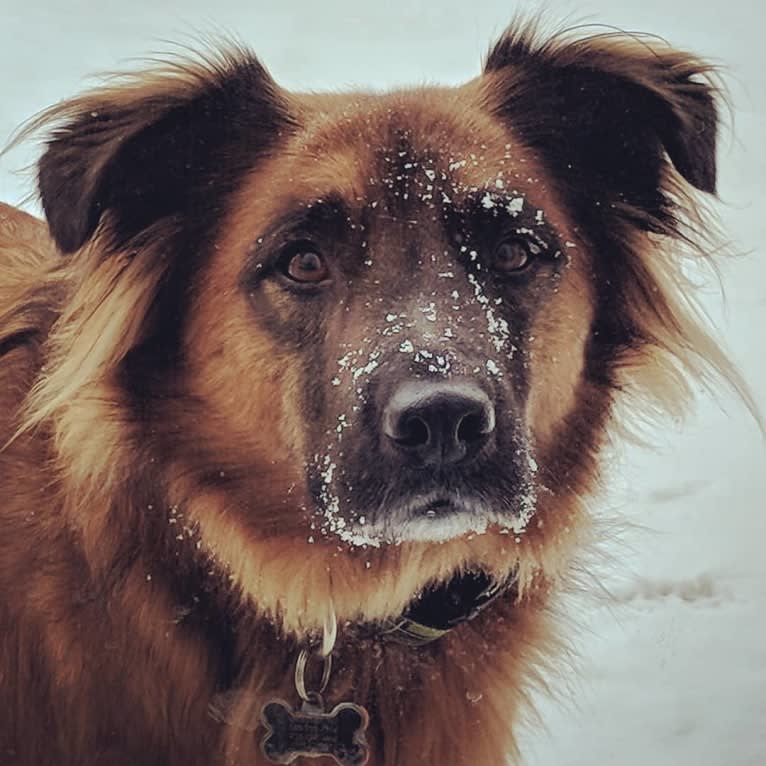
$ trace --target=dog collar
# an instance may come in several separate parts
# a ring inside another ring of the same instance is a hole
[[[298,757],[314,758],[327,755],[340,766],[355,764],[362,766],[368,762],[370,750],[366,737],[370,716],[364,706],[350,702],[341,702],[331,710],[326,708],[323,695],[330,679],[332,664],[332,653],[336,638],[337,624],[334,615],[325,623],[321,648],[315,651],[305,647],[299,654],[295,671],[295,690],[302,703],[297,708],[279,697],[271,698],[262,706],[260,718],[264,733],[261,743],[261,750],[269,762],[276,764],[291,763]],[[515,586],[516,577],[497,583],[483,573],[470,572],[454,577],[450,582],[427,589],[405,611],[401,618],[386,625],[383,635],[408,646],[419,646],[433,643],[457,626],[474,618],[494,600]],[[311,655],[320,658],[323,664],[320,685],[311,691],[306,686],[306,667]]]
[[[387,622],[382,632],[384,636],[399,643],[411,646],[422,646],[433,642],[441,638],[459,625],[472,620],[497,598],[515,587],[517,581],[515,575],[502,582],[495,581],[482,572],[469,572],[455,577],[448,583],[428,589],[404,612],[400,619]]]

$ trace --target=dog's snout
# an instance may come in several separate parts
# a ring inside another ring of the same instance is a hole
[[[495,428],[495,410],[490,398],[477,384],[468,381],[454,382],[409,381],[398,386],[383,409],[382,431],[387,442],[411,461],[424,465],[437,466],[461,463],[475,457],[489,440]]]

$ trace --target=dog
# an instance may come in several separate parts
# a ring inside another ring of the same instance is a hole
[[[588,502],[600,488],[606,439],[660,411],[676,413],[688,403],[690,382],[721,377],[743,390],[735,371],[694,312],[683,264],[707,259],[702,195],[715,193],[719,91],[708,63],[653,39],[611,33],[542,35],[533,24],[516,22],[491,49],[479,77],[458,87],[421,87],[385,93],[303,94],[281,89],[251,51],[232,45],[134,73],[52,108],[30,124],[25,135],[45,135],[36,180],[46,222],[6,205],[0,209],[0,749],[3,763],[27,766],[246,765],[277,763],[491,766],[519,756],[515,736],[532,688],[567,643],[554,615],[561,596],[599,532]]]

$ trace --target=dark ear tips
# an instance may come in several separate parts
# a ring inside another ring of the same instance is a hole
[[[675,117],[661,135],[662,140],[669,157],[676,169],[688,182],[701,191],[712,194],[716,193],[717,171],[716,152],[718,125],[718,117],[715,99],[707,86],[699,84],[697,91],[684,96],[681,104],[675,107]]]
[[[69,254],[81,248],[94,232],[98,224],[100,215],[99,206],[92,200],[93,192],[87,188],[84,176],[88,171],[78,163],[68,150],[65,138],[61,138],[49,145],[47,150],[38,163],[38,190],[51,235],[62,253]]]

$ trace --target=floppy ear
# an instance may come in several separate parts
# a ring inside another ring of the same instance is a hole
[[[558,38],[538,43],[532,29],[508,32],[491,50],[484,69],[491,79],[495,106],[525,143],[536,149],[566,186],[587,188],[592,202],[601,204],[618,201],[651,215],[643,224],[650,228],[652,218],[661,219],[669,204],[662,191],[668,159],[686,181],[704,192],[715,192],[717,115],[715,92],[708,79],[712,68],[689,54],[623,35],[606,34],[575,41]]]
[[[237,48],[214,58],[168,64],[161,70],[127,76],[117,85],[98,90],[53,108],[36,121],[32,128],[54,125],[38,167],[39,192],[53,238],[62,252],[73,252],[84,245],[106,217],[109,221],[109,234],[123,243],[160,218],[192,210],[191,217],[220,203],[220,192],[232,188],[239,176],[275,139],[281,127],[290,122],[282,95],[254,55]],[[227,150],[240,137],[236,153]]]

